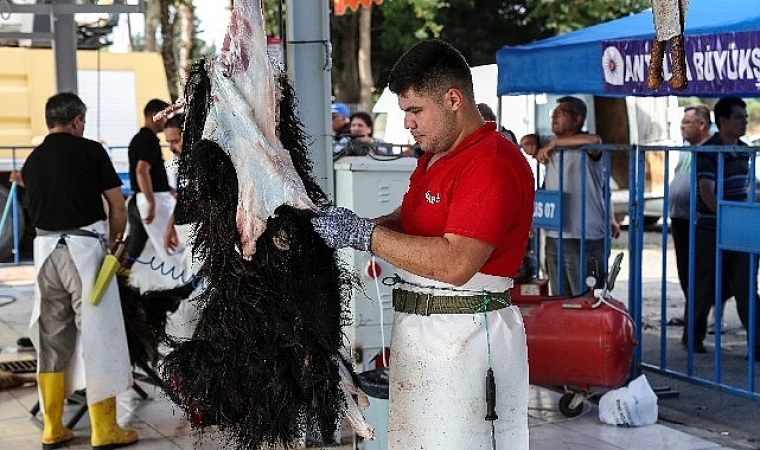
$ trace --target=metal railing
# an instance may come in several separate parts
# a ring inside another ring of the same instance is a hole
[[[646,370],[760,401],[758,389],[758,374],[753,361],[760,346],[747,345],[756,341],[758,323],[750,320],[760,314],[757,296],[757,260],[760,253],[760,233],[753,231],[760,223],[760,204],[756,203],[755,157],[758,147],[681,147],[600,145],[571,149],[558,150],[560,155],[581,152],[581,175],[573,174],[574,180],[580,179],[580,187],[574,186],[574,195],[580,195],[582,205],[588,205],[589,194],[586,190],[588,156],[585,150],[601,150],[604,179],[602,183],[605,219],[610,220],[611,211],[610,190],[611,156],[614,152],[628,152],[628,233],[627,252],[628,280],[627,298],[629,311],[636,324],[635,372]],[[723,175],[725,154],[747,153],[749,163],[748,198],[746,202],[719,200],[716,213],[715,299],[701,298],[701,303],[715,301],[716,330],[713,342],[707,336],[705,343],[712,346],[714,354],[710,356],[695,355],[694,334],[696,294],[694,286],[707,281],[695,277],[695,256],[699,248],[705,249],[705,242],[697,240],[697,153],[717,153],[716,198],[723,199],[725,181]],[[692,153],[690,179],[689,288],[685,297],[674,275],[673,248],[669,238],[669,189],[670,157],[677,150]],[[725,290],[722,262],[727,256],[749,258],[748,278],[741,283],[747,288],[745,309],[746,335],[740,330],[727,338],[721,335],[723,293]],[[559,156],[559,193],[537,189],[534,217],[535,237],[534,245],[539,261],[546,258],[541,253],[542,234],[551,229],[560,237],[569,218],[563,207],[568,194],[565,184],[564,156]],[[658,243],[653,243],[651,231],[645,236],[644,204],[647,179],[663,183],[662,214],[662,233]],[[686,322],[687,345],[683,347],[680,342],[682,328],[668,327],[668,316],[673,314],[673,304],[682,300],[688,303]],[[663,179],[659,179],[647,166],[647,156],[653,152],[664,152]],[[586,225],[580,231],[580,261],[586,261]],[[589,213],[585,207],[575,219],[587,225]],[[542,187],[542,167],[534,165],[538,187]],[[585,287],[586,265],[581,263],[579,284]],[[605,256],[610,254],[611,240],[609,234],[605,238]],[[559,238],[558,261],[563,261],[563,240]],[[624,294],[616,292],[615,296],[624,300]],[[556,285],[563,286],[558,279]]]

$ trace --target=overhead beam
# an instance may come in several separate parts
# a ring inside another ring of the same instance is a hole
[[[138,0],[138,5],[132,5],[117,4],[107,5],[88,5],[66,4],[53,3],[49,4],[31,4],[25,5],[10,3],[9,13],[46,14],[63,14],[96,13],[117,14],[126,13],[144,13],[144,0]]]
[[[30,33],[22,32],[0,32],[0,40],[17,40],[21,39],[44,40],[52,40],[54,37],[53,33],[47,32],[28,32]]]

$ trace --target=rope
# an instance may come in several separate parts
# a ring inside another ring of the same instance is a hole
[[[510,306],[510,304],[503,299],[491,297],[488,292],[482,290],[482,295],[483,301],[473,308],[462,308],[463,313],[464,312],[472,311],[474,313],[483,313],[486,331],[487,348],[487,352],[489,367],[492,367],[492,356],[490,334],[490,326],[487,313],[488,312],[487,308],[489,304],[494,301],[500,303],[504,306]]]
[[[387,286],[393,286],[399,284],[414,286],[423,289],[427,289],[463,293],[474,295],[489,294],[491,293],[481,289],[477,290],[454,288],[443,286],[423,285],[402,279],[399,275],[394,273],[394,276],[383,278],[383,284]]]
[[[483,314],[485,323],[486,333],[487,347],[487,351],[488,363],[489,367],[493,367],[492,360],[491,344],[490,337],[490,328],[489,323],[488,316],[484,311]],[[486,297],[484,293],[484,301],[486,301]]]

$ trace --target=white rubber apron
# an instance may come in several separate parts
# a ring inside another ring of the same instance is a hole
[[[526,339],[522,317],[517,307],[513,306],[482,314],[445,314],[426,316],[396,312],[391,339],[388,443],[391,450],[441,450],[446,449],[491,450],[491,422],[486,421],[485,378],[489,366],[485,319],[487,315],[491,345],[491,358],[497,389],[496,412],[499,420],[494,421],[497,449],[528,449],[528,375]],[[424,286],[447,287],[460,290],[502,292],[512,287],[512,280],[478,273],[464,286],[456,287],[401,271],[399,275],[403,280]],[[419,288],[406,284],[401,289],[438,295],[473,295],[473,293]]]
[[[133,384],[131,367],[118,289],[115,278],[103,295],[101,302],[98,306],[92,306],[89,301],[91,291],[105,255],[103,244],[93,237],[69,235],[65,238],[67,246],[81,279],[82,285],[82,324],[77,336],[76,349],[65,370],[66,395],[86,387],[88,404],[93,404],[126,391]],[[54,250],[60,238],[57,234],[48,236],[37,236],[34,240],[34,253],[35,273],[39,273],[43,264]],[[35,347],[39,348],[39,320],[41,304],[39,286],[35,282],[35,298],[30,325],[30,338],[34,341]],[[98,222],[81,228],[105,236],[105,222]]]
[[[155,207],[154,210],[154,218],[150,224],[143,223],[151,245],[156,258],[165,263],[161,271],[168,274],[174,267],[176,273],[180,273],[182,262],[182,257],[184,248],[181,244],[173,253],[169,254],[164,250],[164,236],[168,222],[172,216],[176,203],[176,199],[172,196],[170,192],[158,192],[154,194]],[[148,203],[143,193],[136,193],[136,205],[142,218],[147,217],[148,207]],[[152,264],[155,268],[161,263]],[[144,261],[143,254],[139,260]]]

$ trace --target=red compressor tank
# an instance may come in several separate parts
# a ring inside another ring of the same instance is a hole
[[[625,380],[631,369],[634,348],[636,344],[633,325],[626,308],[621,302],[611,297],[600,303],[591,292],[588,296],[572,298],[552,297],[540,297],[538,301],[526,299],[518,295],[513,295],[513,303],[520,307],[523,317],[527,339],[530,383],[538,385],[558,385],[571,386],[584,392],[593,387],[617,387]]]

